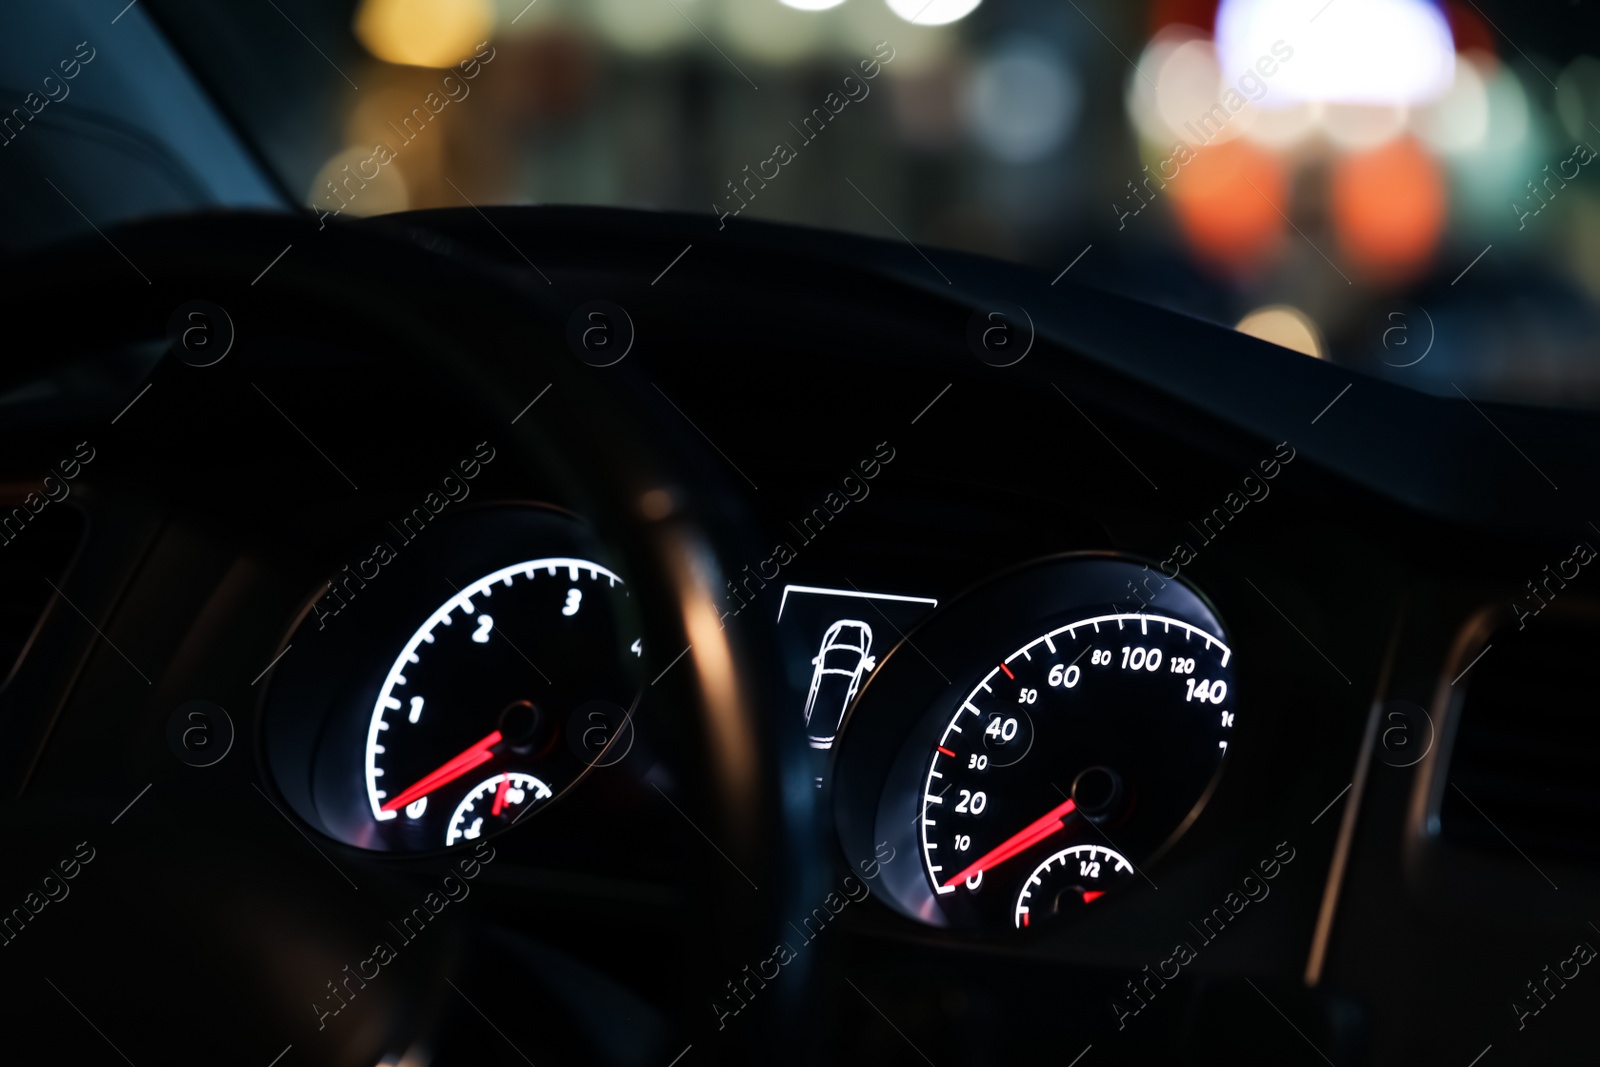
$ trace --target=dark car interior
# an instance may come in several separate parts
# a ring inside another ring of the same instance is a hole
[[[799,1063],[1545,1064],[1590,1062],[1600,925],[1600,720],[1581,680],[1600,617],[1589,568],[1600,542],[1600,421],[1593,410],[1600,203],[1565,132],[1531,157],[1553,165],[1542,245],[1515,245],[1534,208],[1479,215],[1452,155],[1476,83],[1487,115],[1473,175],[1503,152],[1496,119],[1516,76],[1529,130],[1600,119],[1600,64],[1584,6],[1534,16],[1507,6],[1332,0],[1398,39],[1444,32],[1445,89],[1306,46],[1258,71],[1262,93],[1304,93],[1308,141],[1285,141],[1293,112],[1248,104],[1246,134],[1190,151],[1171,188],[1199,189],[1225,152],[1256,152],[1285,183],[1280,243],[1251,243],[1259,217],[1155,201],[1143,235],[1101,196],[1155,160],[1141,127],[1210,52],[1211,78],[1289,14],[1311,28],[1347,16],[1270,2],[1055,6],[1003,0],[739,0],[782,12],[738,15],[711,0],[597,0],[593,8],[410,0],[214,10],[187,2],[73,3],[14,19],[0,59],[23,116],[0,128],[9,356],[0,369],[0,940],[7,1062],[390,1065]],[[895,143],[774,150],[743,179],[703,186],[762,90],[896,109]],[[1399,144],[1445,174],[1451,205],[1427,244],[1348,189],[1364,165],[1404,200]],[[978,189],[1023,200],[1058,178],[1061,212],[955,226],[961,168]],[[420,119],[374,147],[336,142],[371,100],[438,84]],[[970,144],[942,155],[921,137],[950,70],[970,79]],[[520,99],[519,124],[458,134],[426,160],[409,136]],[[1035,52],[982,59],[1022,31],[1075,57],[1072,111]],[[669,148],[645,127],[675,106],[693,119]],[[826,176],[832,191],[811,216],[795,197]],[[1406,133],[1367,133],[1402,98]],[[629,152],[659,152],[660,174],[631,174]]]

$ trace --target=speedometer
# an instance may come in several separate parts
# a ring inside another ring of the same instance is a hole
[[[1219,770],[1234,722],[1230,699],[1230,650],[1220,639],[1193,624],[1156,613],[1129,612],[1076,618],[1043,632],[990,666],[944,722],[928,756],[921,830],[923,859],[933,890],[982,923],[1011,919],[1031,881],[1029,857],[1044,856],[1073,840],[1114,850],[1117,860],[1148,851],[1182,821]]]
[[[834,763],[836,816],[844,850],[857,863],[884,843],[917,859],[887,866],[879,885],[886,902],[914,919],[937,926],[1037,932],[1062,920],[1090,921],[1151,880],[1145,871],[1194,823],[1219,780],[1236,738],[1236,659],[1217,615],[1195,590],[1127,557],[1087,553],[1040,560],[992,578],[933,614],[878,664],[845,718]]]

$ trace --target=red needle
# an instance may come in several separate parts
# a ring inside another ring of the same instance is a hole
[[[502,733],[497,730],[447,762],[395,797],[384,803],[380,810],[387,812],[396,810],[407,805],[491,759],[494,754],[489,750],[502,741]]]
[[[1064,827],[1064,817],[1075,810],[1074,800],[1068,799],[947,880],[943,886],[951,887],[965,880],[973,874],[993,866],[1018,854],[1057,832]]]
[[[509,773],[502,777],[493,802],[491,811],[491,815],[498,816],[501,812],[508,791],[510,780]]]

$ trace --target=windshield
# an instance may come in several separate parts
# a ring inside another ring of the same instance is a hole
[[[958,248],[1034,265],[1052,277],[1126,294],[1276,341],[1290,358],[1321,357],[1441,395],[1593,407],[1600,398],[1596,303],[1600,285],[1600,59],[1585,8],[1416,0],[687,0],[287,0],[241,6],[158,0],[152,12],[295,197],[319,214],[370,215],[414,208],[495,204],[581,203],[700,211],[720,229],[766,218],[884,236],[923,249]]]

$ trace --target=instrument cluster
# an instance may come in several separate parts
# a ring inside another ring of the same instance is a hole
[[[889,907],[926,925],[960,930],[1026,932],[1095,913],[1104,897],[1138,881],[1196,818],[1221,776],[1236,729],[1235,659],[1219,616],[1199,592],[1126,556],[1085,552],[1037,560],[981,582],[947,603],[917,593],[791,584],[783,587],[774,622],[788,655],[786,711],[805,732],[818,804],[828,804],[851,867],[890,848],[917,861],[884,866],[880,896]],[[274,676],[265,719],[266,751],[280,790],[305,820],[345,844],[374,851],[418,854],[456,847],[511,828],[569,791],[628,735],[643,686],[641,626],[625,580],[580,520],[545,506],[485,506],[453,516],[370,583],[337,620],[309,609],[289,641],[303,649]]]

